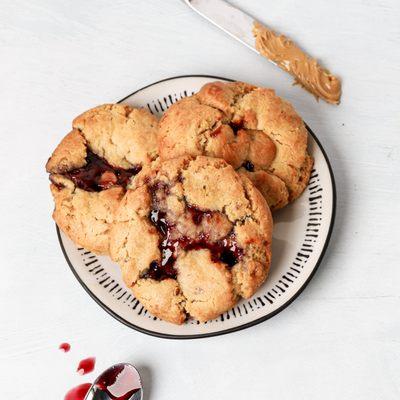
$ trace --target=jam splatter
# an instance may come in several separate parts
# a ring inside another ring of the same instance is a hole
[[[95,357],[89,357],[91,358],[87,358],[80,361],[77,368],[77,372],[81,375],[84,375],[89,373],[93,371],[95,366],[95,361],[96,361]]]
[[[66,343],[62,343],[59,345],[59,349],[66,353],[70,351],[71,347],[70,344],[65,342]]]
[[[141,171],[141,166],[137,166],[131,169],[125,169],[112,166],[108,162],[88,149],[86,159],[86,166],[72,170],[64,173],[65,176],[74,182],[77,187],[86,191],[93,192],[98,192],[109,188],[116,185],[126,187],[131,177]]]
[[[84,400],[92,385],[91,383],[84,383],[80,385],[75,387],[68,391],[64,398],[64,400]]]

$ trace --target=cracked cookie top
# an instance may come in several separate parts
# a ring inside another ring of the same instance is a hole
[[[159,151],[161,159],[165,160],[185,155],[197,156],[202,155],[223,158],[238,171],[250,178],[266,199],[272,209],[278,209],[297,198],[307,185],[313,161],[307,152],[307,131],[302,120],[291,105],[275,95],[274,90],[256,87],[242,82],[225,83],[216,81],[205,85],[197,94],[181,100],[170,107],[160,120]]]
[[[96,253],[103,254],[108,253],[109,239],[108,235],[115,209],[124,193],[129,180],[140,171],[142,167],[155,159],[157,154],[157,138],[158,120],[145,109],[137,109],[121,104],[106,104],[89,110],[74,119],[72,131],[63,138],[46,164],[46,170],[50,173],[51,189],[55,203],[53,217],[60,228],[76,243]]]
[[[197,157],[183,157],[163,162],[158,161],[144,168],[132,181],[117,211],[111,232],[110,255],[121,267],[125,283],[150,312],[163,319],[181,324],[190,315],[202,321],[213,318],[232,307],[240,296],[249,298],[266,278],[269,268],[272,221],[269,209],[264,199],[247,178],[236,173],[224,160],[201,156]]]
[[[94,170],[100,174],[106,171],[110,173],[115,170],[116,180],[115,184],[118,184],[118,176],[124,171],[132,171],[132,174],[137,173],[141,166],[154,160],[157,156],[157,136],[158,122],[152,114],[144,109],[138,109],[122,104],[106,104],[94,108],[87,111],[73,120],[73,129],[59,144],[46,164],[46,169],[49,173],[64,175],[76,182],[79,188],[80,182],[76,175],[86,175],[83,180],[99,178]],[[100,191],[101,187],[96,188],[81,187],[90,191]]]

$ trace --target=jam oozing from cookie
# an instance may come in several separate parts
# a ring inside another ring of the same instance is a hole
[[[64,188],[64,185],[56,181],[52,175],[50,174],[49,178],[50,182],[60,190]]]
[[[93,192],[97,192],[108,189],[111,187],[116,185],[126,187],[131,177],[135,175],[141,170],[141,166],[137,166],[131,169],[125,169],[112,166],[108,162],[91,151],[88,150],[86,158],[86,164],[85,166],[65,173],[64,175],[73,181],[77,187],[86,191]]]
[[[184,236],[175,239],[171,239],[171,229],[175,228],[169,226],[167,235],[162,240],[160,244],[160,248],[162,256],[161,262],[153,261],[150,265],[148,270],[142,278],[149,278],[157,280],[161,280],[169,278],[176,279],[177,273],[174,267],[178,249],[187,250],[185,251],[193,250],[208,249],[211,253],[211,258],[214,263],[221,262],[225,264],[230,268],[239,262],[243,255],[243,251],[237,244],[235,235],[232,233],[226,237],[216,242],[209,241],[208,235],[202,234],[198,237],[194,239]]]
[[[242,164],[242,168],[243,166],[247,171],[252,172],[253,172],[255,167],[254,168],[254,164],[247,160],[248,161],[246,161]]]
[[[206,233],[200,233],[197,237],[193,238],[179,234],[174,223],[168,220],[165,212],[153,208],[148,216],[150,220],[156,228],[160,235],[159,247],[161,254],[161,261],[153,261],[143,278],[149,278],[157,280],[161,280],[169,278],[176,279],[177,274],[174,266],[179,248],[187,251],[191,250],[208,249],[211,253],[211,258],[213,262],[221,262],[225,264],[229,267],[233,267],[243,257],[243,251],[238,245],[235,236],[233,232],[218,241],[211,241],[209,237]],[[206,219],[211,219],[214,211],[205,211],[193,206],[187,206],[187,210],[191,215],[194,224],[199,225]],[[154,201],[155,196],[153,190],[153,206],[155,206]]]
[[[149,269],[145,277],[146,277],[158,280],[169,278],[176,279],[176,271],[173,266],[175,260],[174,256],[177,250],[178,242],[171,240],[171,233],[172,227],[167,221],[165,213],[159,210],[153,209],[150,213],[149,217],[154,226],[156,227],[162,238],[159,245],[161,253],[161,262],[154,261],[150,264]]]
[[[232,130],[235,135],[236,137],[237,135],[239,130],[244,129],[244,125],[243,120],[238,120],[240,121],[231,121],[229,124]]]
[[[214,250],[213,255],[218,255],[218,259],[230,267],[232,267],[239,262],[243,255],[243,249],[240,248],[237,243],[236,238],[233,232],[223,239],[218,242],[217,241],[218,247]]]
[[[213,262],[221,262],[225,264],[229,267],[232,267],[239,262],[243,255],[243,250],[238,245],[234,234],[233,232],[219,241],[213,242],[210,241],[208,235],[200,234],[198,238],[192,239],[185,237],[179,240],[180,247],[186,250],[191,250],[208,249],[211,253],[211,258]]]
[[[187,208],[192,217],[192,220],[195,225],[200,225],[204,219],[209,219],[213,216],[211,211],[204,211],[194,206],[188,205]]]
[[[216,136],[220,135],[223,130],[223,127],[229,126],[232,130],[235,136],[237,136],[239,130],[244,129],[243,119],[239,121],[231,121],[228,125],[222,124],[223,125],[218,125],[215,129],[210,132],[210,137],[213,138],[218,137]]]

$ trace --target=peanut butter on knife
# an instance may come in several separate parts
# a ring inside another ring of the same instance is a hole
[[[255,45],[259,53],[278,65],[282,69],[291,74],[295,79],[295,84],[299,84],[311,93],[317,98],[321,98],[327,102],[333,104],[339,104],[341,95],[341,82],[339,78],[331,74],[330,71],[320,65],[317,60],[307,55],[291,40],[285,36],[276,33],[258,22],[254,22],[253,29],[253,34],[255,38]]]

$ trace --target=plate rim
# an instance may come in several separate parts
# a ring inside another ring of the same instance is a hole
[[[332,167],[326,152],[321,143],[309,126],[305,123],[308,131],[318,145],[327,164],[332,186],[332,212],[328,232],[320,255],[314,267],[309,276],[296,293],[283,304],[271,313],[251,321],[235,327],[209,333],[189,335],[181,335],[162,333],[144,328],[136,325],[126,320],[102,302],[87,286],[81,278],[69,258],[63,243],[59,227],[55,223],[58,240],[65,259],[69,267],[76,279],[93,300],[111,316],[126,326],[132,329],[151,336],[165,339],[184,340],[206,338],[224,335],[246,329],[259,324],[275,316],[288,307],[293,301],[297,299],[307,286],[314,276],[318,269],[324,257],[330,242],[336,216],[337,198],[336,185]],[[192,75],[180,75],[159,80],[140,88],[121,99],[116,103],[119,103],[136,94],[150,87],[166,81],[184,78],[194,78],[198,77],[229,81],[236,81],[233,79],[211,75],[196,74]]]

